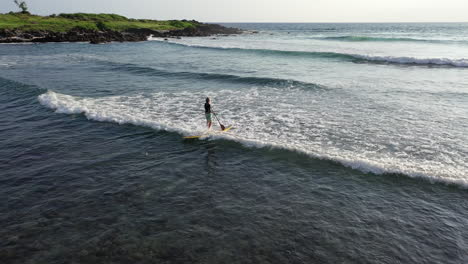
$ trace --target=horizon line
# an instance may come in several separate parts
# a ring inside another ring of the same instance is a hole
[[[255,24],[255,23],[259,24],[263,23],[268,24],[266,23],[274,24],[272,23],[291,24],[311,23],[332,24],[353,24],[351,23],[360,24],[372,24],[370,23],[377,24],[379,23],[384,24],[407,23],[468,23],[468,21],[455,21],[449,22],[445,21],[439,21],[433,22],[427,21],[421,22],[415,21],[409,22],[405,21],[401,22],[270,22],[272,21],[266,22],[252,22],[236,21],[238,22],[230,21],[221,22],[219,21],[202,21],[205,23],[248,23]]]
[[[130,19],[139,19],[162,20],[192,20],[199,21],[205,23],[252,23],[250,24],[259,23],[257,24],[263,23],[267,24],[267,23],[271,24],[275,23],[290,24],[311,23],[324,24],[368,24],[374,23],[375,24],[381,23],[379,24],[403,23],[468,23],[468,21],[344,21],[340,22],[328,21],[317,21],[313,22],[311,21],[292,21],[288,22],[280,21],[275,22],[271,21],[226,21],[222,22],[218,21],[205,21],[200,19],[190,18],[192,19],[186,18],[172,18],[168,19],[148,18],[133,18],[125,15],[117,14],[123,16]],[[117,13],[97,13],[77,12],[73,12],[75,13],[98,14],[115,14]],[[47,16],[54,15],[54,13],[48,15],[29,13],[32,15],[43,16]],[[10,11],[10,12],[0,13],[5,15],[11,12],[16,13],[21,13],[19,12]],[[74,14],[72,13],[63,13],[66,14]]]

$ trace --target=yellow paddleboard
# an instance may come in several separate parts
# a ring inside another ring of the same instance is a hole
[[[233,126],[229,126],[224,129],[225,130],[219,131],[210,131],[206,132],[203,134],[195,136],[188,136],[182,137],[185,139],[196,139],[207,136],[211,134],[215,134],[222,133],[226,132],[233,128]]]

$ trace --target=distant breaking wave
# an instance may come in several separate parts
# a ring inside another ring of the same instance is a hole
[[[377,56],[354,54],[331,52],[298,51],[279,50],[267,49],[251,49],[227,47],[204,46],[202,45],[191,44],[172,42],[164,42],[171,44],[205,49],[226,50],[238,52],[246,52],[267,55],[289,56],[306,57],[317,58],[334,59],[351,62],[358,63],[390,64],[401,65],[426,66],[451,67],[457,67],[464,68],[468,67],[468,59],[428,58],[401,57],[385,56]]]
[[[348,55],[354,58],[355,62],[370,62],[386,64],[396,64],[411,65],[434,66],[459,67],[463,68],[468,67],[468,59],[459,59],[437,58],[425,58],[403,57],[381,56],[354,55]]]

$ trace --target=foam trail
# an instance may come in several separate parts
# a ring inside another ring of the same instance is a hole
[[[157,92],[149,95],[119,96],[96,98],[87,98],[70,96],[49,91],[38,97],[40,103],[58,113],[73,114],[84,114],[88,119],[121,124],[130,124],[188,135],[203,133],[205,126],[201,107],[205,96],[214,97],[226,104],[221,114],[225,124],[234,124],[235,132],[209,137],[236,141],[248,147],[263,148],[276,148],[303,153],[315,158],[334,161],[351,168],[376,174],[398,173],[435,181],[468,186],[466,175],[467,169],[462,153],[457,153],[455,149],[442,149],[434,148],[429,145],[425,149],[421,149],[421,135],[427,135],[427,128],[422,131],[416,129],[409,134],[399,134],[400,128],[389,120],[388,134],[384,135],[387,139],[383,141],[373,132],[369,135],[363,134],[362,129],[357,129],[342,117],[341,109],[334,110],[338,104],[334,102],[324,102],[331,107],[324,110],[325,105],[307,104],[300,99],[310,101],[310,91],[299,91],[285,95],[283,90],[268,87],[237,90],[198,91],[182,92]],[[444,153],[428,159],[419,158],[421,151],[428,153]],[[294,95],[298,104],[312,108],[302,109],[290,104]],[[387,143],[399,140],[392,148],[397,150],[385,151]],[[317,102],[327,100],[328,95],[315,94]],[[370,123],[367,126],[377,122],[372,119],[361,121]],[[443,162],[448,159],[453,160],[450,164]],[[363,118],[370,118],[364,114]],[[444,141],[442,137],[437,141]]]

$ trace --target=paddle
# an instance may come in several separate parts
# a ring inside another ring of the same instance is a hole
[[[225,130],[225,126],[220,123],[220,121],[217,116],[214,112],[212,112],[216,118],[221,128],[221,130]]]

